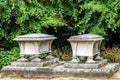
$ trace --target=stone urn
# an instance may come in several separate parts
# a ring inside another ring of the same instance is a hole
[[[70,62],[80,62],[80,59],[81,58],[86,57],[87,57],[87,60],[84,62],[89,63],[95,63],[94,57],[96,56],[96,59],[102,59],[100,56],[100,47],[101,43],[104,38],[102,36],[93,34],[81,34],[83,35],[72,36],[67,40],[70,42],[72,49],[72,53],[73,53],[72,57],[72,61]],[[77,57],[81,57],[79,58]]]
[[[20,49],[20,53],[21,59],[17,60],[20,61],[26,61],[28,60],[23,57],[26,55],[30,55],[36,57],[31,61],[41,61],[41,59],[37,57],[39,57],[39,54],[50,53],[51,51],[51,45],[53,40],[57,38],[52,35],[44,34],[39,34],[41,33],[38,34],[28,34],[20,36],[17,36],[14,40],[18,42],[19,44]]]

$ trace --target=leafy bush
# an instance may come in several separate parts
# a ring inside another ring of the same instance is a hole
[[[44,32],[44,33],[46,32],[42,29],[44,28],[48,28],[50,26],[55,27],[66,25],[66,23],[59,14],[56,13],[54,8],[52,9],[46,5],[45,7],[41,2],[40,2],[36,0],[18,0],[20,1],[16,0],[0,0],[0,13],[1,11],[0,18],[0,33],[1,31],[0,38],[0,49],[1,47],[7,50],[9,49],[10,51],[11,47],[17,46],[16,45],[13,41],[12,39],[19,35],[30,33],[39,33]]]
[[[19,3],[18,0],[0,0],[0,13],[1,11],[0,18],[0,33],[1,31],[0,38],[0,47],[1,47],[7,50],[8,49],[12,49],[10,48],[16,46],[16,44],[11,40],[18,35],[20,35],[30,33],[47,33],[56,35],[57,37],[61,34],[65,36],[63,36],[66,40],[66,36],[65,35],[69,36],[74,35],[86,33],[91,33],[100,34],[105,37],[107,46],[112,46],[113,43],[118,44],[120,39],[120,27],[120,14],[119,16],[120,8],[120,0],[107,0],[109,1],[103,0],[19,0]],[[66,29],[65,31],[66,28],[68,31],[69,32],[65,33]],[[115,37],[113,38],[111,40],[111,37]],[[63,27],[62,29],[61,31],[61,27]],[[62,40],[61,37],[60,40]],[[51,33],[54,32],[56,33]],[[51,30],[52,28],[52,32]],[[59,35],[58,33],[59,31]]]
[[[120,64],[120,49],[118,48],[117,48],[113,47],[115,48],[110,48],[102,49],[101,52],[101,56],[106,59],[110,62],[119,62]]]
[[[51,54],[55,57],[59,58],[61,60],[65,61],[69,61],[73,58],[72,57],[71,49],[67,47],[62,47],[62,49],[53,49],[52,53]]]
[[[99,34],[105,37],[106,46],[108,47],[108,46],[112,47],[114,43],[115,44],[120,44],[119,40],[120,40],[120,22],[120,14],[119,16],[120,8],[120,0],[107,0],[109,1],[103,0],[44,0],[44,5],[46,5],[52,9],[56,9],[56,13],[57,12],[62,15],[65,22],[66,20],[67,25],[66,25],[71,32],[68,34],[74,35],[76,34],[72,34],[71,33],[73,32],[77,32],[76,35],[77,34],[90,33]],[[63,33],[62,31],[61,33]],[[111,38],[112,37],[114,38]]]
[[[19,57],[19,49],[15,47],[16,48],[12,48],[10,51],[6,51],[2,50],[0,52],[0,68],[2,68],[4,66],[9,65],[12,61],[16,61]]]

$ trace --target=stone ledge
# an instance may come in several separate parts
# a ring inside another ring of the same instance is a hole
[[[42,77],[46,78],[61,77],[86,77],[90,78],[88,77],[94,78],[92,77],[101,78],[108,78],[112,77],[112,76],[115,72],[119,70],[119,63],[109,63],[102,67],[97,69],[82,69],[68,68],[64,68],[63,64],[64,65],[63,61],[58,63],[47,66],[41,67],[16,67],[10,66],[4,67],[1,71],[1,77],[15,77],[13,78],[17,77],[16,78],[20,77],[27,78],[44,78]]]
[[[55,63],[47,66],[37,67],[25,67],[15,66],[11,66],[11,65],[3,67],[1,71],[1,76],[2,78],[7,77],[9,77],[14,78],[12,77],[16,78],[14,77],[18,78],[22,77],[23,78],[51,78],[53,76],[53,72],[52,69],[57,66],[64,63],[65,62],[57,62],[59,63]]]
[[[76,77],[85,76],[89,77],[87,76],[98,77],[105,77],[109,78],[110,77],[116,72],[119,70],[119,63],[109,63],[104,66],[100,68],[96,69],[79,69],[75,68],[77,69],[73,68],[65,68],[64,65],[62,65],[56,66],[53,70],[53,72],[56,72],[56,74],[64,76],[66,75],[67,76],[73,75],[71,76]]]
[[[106,63],[107,65],[107,59],[103,59],[105,60],[97,61],[95,61],[97,62],[92,64],[88,63],[78,63],[68,62],[63,65],[65,68],[69,68],[82,69],[95,69],[100,68],[100,67],[105,65]]]
[[[49,65],[55,63],[59,62],[59,59],[58,58],[54,58],[46,61],[40,62],[13,62],[12,61],[11,66],[16,67],[40,67]]]

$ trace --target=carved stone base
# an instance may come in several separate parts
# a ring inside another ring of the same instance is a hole
[[[62,62],[58,62],[60,63],[52,64],[47,66],[39,67],[23,67],[17,66],[19,65],[12,67],[14,66],[7,66],[3,68],[2,67],[1,73],[1,77],[9,77],[16,78],[14,77],[19,78],[17,77],[28,78],[26,79],[31,78],[50,78],[48,79],[55,77],[81,77],[94,78],[92,77],[97,78],[106,78],[104,79],[112,77],[113,74],[119,70],[119,63],[109,63],[99,68],[95,69],[87,69],[71,68],[66,68],[64,67],[64,63]]]
[[[37,61],[25,62],[12,62],[10,66],[15,67],[41,67],[49,65],[56,63],[60,62],[59,61],[59,59],[57,58],[52,59],[43,61],[39,62],[41,61]]]
[[[79,60],[75,58],[70,61],[71,62],[78,63],[79,61]]]
[[[87,77],[88,78],[89,77],[94,78],[92,77],[97,78],[95,77],[99,78],[98,77],[101,79],[102,78],[108,78],[112,77],[113,74],[119,70],[119,63],[109,63],[101,67],[96,69],[95,67],[95,69],[91,69],[77,68],[65,68],[64,65],[60,65],[55,67],[54,69],[53,67],[53,72],[57,74],[55,75],[59,75],[65,77],[69,77],[67,76],[72,77]]]
[[[21,57],[21,58],[16,61],[18,62],[28,62],[29,60],[23,57]]]
[[[101,67],[105,65],[106,63],[107,65],[107,59],[103,59],[105,60],[95,61],[97,62],[93,64],[87,63],[79,63],[67,62],[63,65],[65,68],[69,68],[82,69],[96,69]]]
[[[35,58],[30,61],[32,62],[39,62],[43,61],[43,60],[39,58]]]
[[[45,59],[50,60],[48,59],[53,59],[54,57],[52,55],[48,55]]]
[[[88,57],[86,63],[95,63],[97,62],[93,60],[93,55],[92,57]]]

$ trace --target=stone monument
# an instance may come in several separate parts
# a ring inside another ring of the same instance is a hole
[[[78,62],[81,60],[76,58],[79,56],[82,57],[87,57],[87,59],[86,63],[95,63],[95,61],[93,59],[96,54],[96,59],[102,59],[100,56],[100,47],[101,43],[104,38],[103,37],[99,35],[89,34],[82,34],[84,35],[73,36],[68,39],[68,41],[70,41],[72,48],[73,54],[72,58],[73,58],[71,62]]]
[[[93,34],[84,34],[75,36],[71,36],[68,40],[71,44],[72,50],[72,60],[67,62],[62,62],[57,58],[52,57],[50,53],[45,59],[42,59],[38,56],[41,54],[46,54],[51,52],[51,44],[54,39],[56,39],[57,38],[52,35],[42,34],[26,34],[28,35],[18,36],[14,39],[14,40],[18,42],[20,47],[20,57],[22,57],[15,62],[12,62],[11,65],[3,67],[1,71],[1,76],[4,77],[16,77],[33,78],[37,78],[46,77],[50,78],[55,77],[92,77],[108,78],[112,76],[115,72],[119,70],[119,63],[109,63],[107,60],[100,57],[100,47],[103,39],[105,39],[102,36]],[[25,57],[26,55],[29,55],[33,57],[29,59],[27,59]]]
[[[55,67],[53,70],[57,74],[64,76],[64,75],[68,76],[85,77],[107,77],[107,78],[112,76],[115,72],[119,70],[119,63],[109,63],[108,64],[107,59],[104,59],[100,57],[100,47],[101,43],[104,38],[102,36],[93,34],[81,34],[83,35],[72,36],[67,40],[71,43],[72,51],[72,60],[68,62],[66,62],[63,64]]]
[[[42,34],[28,34],[26,35],[18,36],[13,40],[17,41],[20,47],[20,56],[21,58],[16,61],[29,61],[23,57],[26,55],[30,55],[35,59],[30,60],[33,61],[38,61],[38,62],[43,60],[39,58],[40,53],[41,54],[50,53],[51,51],[51,45],[53,40],[57,38],[52,35]],[[52,58],[52,57],[50,54],[51,58]]]
[[[50,69],[51,68],[47,66],[54,64],[55,64],[59,62],[59,59],[58,58],[54,58],[51,54],[48,53],[51,53],[51,45],[53,40],[57,38],[52,35],[42,34],[25,34],[27,35],[17,36],[14,40],[18,42],[20,49],[20,60],[19,58],[16,62],[12,62],[11,65],[3,67],[2,70],[2,74],[3,78],[5,76],[14,76],[12,77],[18,76],[31,77],[29,76],[33,77],[37,75],[39,76],[39,74],[37,73],[39,72],[40,73],[41,73],[45,70],[47,69],[49,71],[45,74],[49,73]],[[40,56],[40,54],[49,54],[45,59],[41,59]],[[26,59],[25,56],[29,56],[27,55],[32,56],[28,59]],[[37,72],[37,69],[39,71]]]

